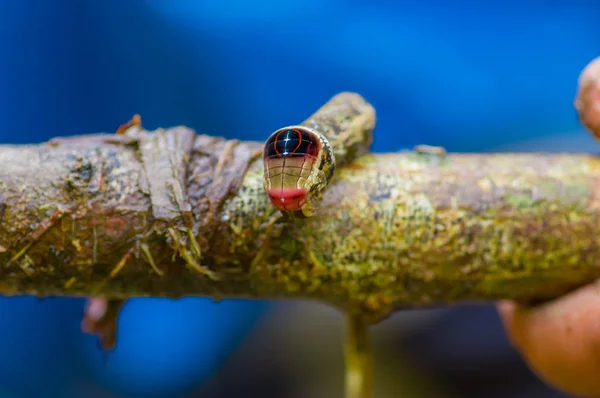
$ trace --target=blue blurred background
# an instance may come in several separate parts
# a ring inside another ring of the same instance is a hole
[[[597,144],[581,129],[572,106],[578,74],[587,63],[600,54],[600,3],[596,0],[445,1],[355,0],[202,0],[156,1],[7,0],[0,2],[0,141],[6,143],[42,142],[56,136],[112,130],[138,112],[146,129],[186,124],[201,133],[258,141],[280,126],[301,121],[339,91],[358,91],[376,107],[378,118],[373,151],[394,151],[421,143],[441,145],[452,151],[513,150],[588,150]],[[116,351],[103,358],[94,338],[79,332],[84,300],[56,298],[43,300],[27,297],[0,300],[0,397],[328,397],[341,396],[341,375],[323,368],[319,378],[297,363],[303,349],[309,357],[332,356],[332,367],[340,367],[339,336],[340,315],[319,307],[287,304],[288,329],[280,311],[269,303],[229,300],[216,304],[209,299],[191,298],[175,301],[152,299],[130,300],[121,313]],[[388,349],[383,362],[400,372],[401,364],[423,381],[404,396],[513,397],[563,396],[542,386],[529,372],[507,343],[494,310],[489,307],[398,314],[374,332]],[[408,383],[392,387],[380,396],[398,396]],[[305,396],[302,388],[326,385],[332,383]],[[436,393],[426,389],[433,384],[440,386]],[[309,327],[312,333],[296,333]]]

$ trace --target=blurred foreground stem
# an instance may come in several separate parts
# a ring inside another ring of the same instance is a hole
[[[371,352],[369,338],[369,326],[362,315],[349,312],[347,315],[347,327],[345,343],[345,358],[346,370],[345,374],[346,382],[346,398],[372,398],[372,373]]]

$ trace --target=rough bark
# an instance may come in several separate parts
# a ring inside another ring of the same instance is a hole
[[[261,143],[231,141],[199,134],[180,127],[148,134],[142,131],[140,140],[164,140],[162,155],[130,142],[126,136],[92,135],[35,145],[0,146],[0,184],[2,219],[0,226],[0,293],[7,295],[17,294],[91,296],[121,299],[133,296],[169,296],[201,295],[214,297],[281,298],[291,297],[315,299],[381,317],[396,307],[425,305],[462,300],[491,300],[506,298],[529,301],[549,299],[600,276],[600,161],[592,155],[526,154],[436,154],[413,152],[362,156],[348,166],[339,168],[325,195],[319,216],[304,220],[287,221],[270,205],[262,187]],[[158,177],[170,182],[171,190],[152,187]],[[171,212],[174,202],[180,212]]]

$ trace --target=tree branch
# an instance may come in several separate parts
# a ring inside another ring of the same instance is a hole
[[[123,300],[133,296],[192,296],[263,298],[305,298],[323,301],[343,308],[358,319],[375,322],[397,308],[472,300],[512,299],[530,303],[553,298],[600,277],[600,160],[593,155],[537,154],[447,154],[441,148],[422,146],[413,152],[376,155],[367,154],[375,119],[374,109],[358,95],[343,92],[302,123],[323,132],[331,142],[339,166],[327,189],[318,214],[310,219],[288,220],[271,205],[263,189],[262,144],[198,135],[183,127],[146,132],[137,116],[114,134],[101,134],[55,139],[40,145],[0,146],[0,294],[92,296],[82,328],[99,333],[107,346],[114,344],[114,321]],[[600,57],[582,71],[575,105],[582,123],[598,137]]]
[[[287,221],[270,205],[262,187],[261,143],[231,141],[199,134],[180,127],[151,133],[140,132],[140,140],[159,140],[177,164],[189,154],[186,170],[159,178],[182,183],[183,192],[173,182],[171,191],[159,189],[153,194],[152,180],[165,171],[155,165],[149,169],[140,146],[127,136],[95,135],[57,140],[42,145],[0,146],[0,189],[2,200],[0,292],[7,295],[20,294],[86,296],[122,299],[132,296],[169,296],[198,295],[216,297],[283,298],[288,297],[310,298],[361,310],[375,319],[400,306],[413,306],[465,300],[493,300],[505,297],[529,302],[552,298],[600,276],[600,162],[595,156],[542,154],[436,154],[416,152],[362,156],[350,165],[338,169],[324,197],[319,215],[307,220]],[[182,216],[152,210],[166,199],[177,204]],[[198,266],[191,266],[181,246],[200,253]],[[188,227],[198,243],[186,243]]]

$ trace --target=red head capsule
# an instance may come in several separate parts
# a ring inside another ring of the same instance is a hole
[[[313,131],[301,126],[284,127],[276,131],[269,137],[265,144],[263,154],[265,170],[265,188],[272,203],[279,210],[292,212],[301,211],[309,199],[311,185],[314,181],[313,175],[318,169],[318,163],[320,163],[320,153],[323,147],[320,137]]]

